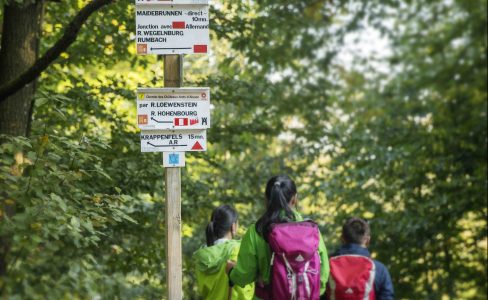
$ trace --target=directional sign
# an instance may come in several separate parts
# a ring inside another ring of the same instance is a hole
[[[185,152],[163,152],[163,166],[166,167],[185,167]]]
[[[205,53],[209,52],[209,20],[208,5],[168,5],[157,4],[153,5],[136,5],[136,34],[137,54],[143,55],[148,54],[182,54]]]
[[[180,152],[197,151],[206,151],[207,146],[206,141],[206,130],[151,130],[149,131],[142,131],[140,135],[141,145],[141,152],[171,152],[176,151]]]
[[[136,0],[136,5],[150,4],[148,5],[158,4],[175,5],[184,4],[194,4],[207,5],[209,4],[209,0]]]
[[[165,129],[203,129],[210,128],[210,92],[209,88],[172,88],[154,89],[142,88],[137,91],[137,103],[138,125],[141,130]]]

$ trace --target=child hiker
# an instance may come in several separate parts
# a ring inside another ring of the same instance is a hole
[[[226,271],[226,265],[228,260],[236,260],[239,249],[240,242],[234,239],[237,229],[237,221],[238,215],[234,208],[228,205],[221,205],[212,212],[211,220],[206,229],[206,238],[207,246],[196,251],[193,256],[196,267],[197,283],[200,296],[207,300],[225,300],[229,299],[236,300],[245,300],[252,299],[253,291],[253,285],[248,285],[241,287],[230,288],[228,282]]]
[[[345,299],[351,300],[358,299],[363,299],[394,300],[394,294],[392,282],[387,269],[380,261],[370,259],[370,254],[367,248],[369,244],[371,236],[370,226],[366,221],[360,218],[350,218],[344,223],[342,231],[342,240],[343,244],[339,250],[333,254],[330,260],[330,266],[331,272],[328,285],[327,294],[323,299],[334,299],[338,300]]]
[[[329,271],[327,251],[317,226],[314,222],[302,222],[303,218],[295,208],[298,202],[296,186],[292,179],[285,175],[271,177],[267,184],[265,192],[266,206],[266,211],[255,224],[251,225],[242,240],[237,263],[228,263],[229,281],[230,285],[244,286],[255,281],[255,292],[254,299],[277,299],[281,300],[294,299],[318,299],[325,289]]]

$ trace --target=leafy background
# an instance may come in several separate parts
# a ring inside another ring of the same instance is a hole
[[[300,209],[319,223],[330,253],[338,246],[340,226],[348,216],[360,216],[369,219],[373,230],[372,254],[389,267],[398,299],[485,299],[487,291],[487,164],[487,60],[487,0],[395,0],[381,1],[307,0],[299,1],[269,0],[251,1],[231,0],[213,2],[211,26],[212,50],[210,56],[185,56],[185,86],[210,86],[212,93],[212,127],[208,133],[208,152],[187,155],[187,167],[182,170],[182,203],[185,299],[197,299],[191,254],[204,243],[204,229],[212,209],[222,203],[231,203],[240,210],[240,233],[262,213],[264,183],[271,176],[282,172],[294,177],[299,187]],[[158,57],[135,55],[134,30],[134,3],[119,1],[89,18],[75,43],[40,77],[30,137],[8,137],[0,146],[0,234],[12,237],[8,276],[0,279],[0,293],[4,299],[162,299],[165,294],[165,246],[163,169],[160,154],[140,154],[134,94],[137,87],[162,87],[164,62]],[[87,1],[73,0],[47,3],[41,43],[41,54],[58,39],[68,21]],[[368,52],[367,44],[387,43],[386,48]],[[6,210],[16,209],[15,217],[6,217]]]

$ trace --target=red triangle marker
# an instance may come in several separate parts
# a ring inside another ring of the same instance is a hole
[[[203,148],[199,142],[197,141],[193,146],[191,149],[192,150],[203,150]]]

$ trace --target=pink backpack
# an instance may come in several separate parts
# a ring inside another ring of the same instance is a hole
[[[330,276],[327,289],[327,299],[332,300],[374,300],[375,298],[374,286],[375,272],[375,266],[373,261],[368,257],[356,255],[342,255],[340,256],[332,257],[330,260]]]
[[[272,264],[270,288],[268,288],[269,294],[263,299],[284,300],[317,300],[320,296],[320,258],[318,252],[319,238],[320,234],[317,224],[309,221],[303,222],[292,222],[288,223],[272,224],[268,239],[272,252],[271,266]]]

